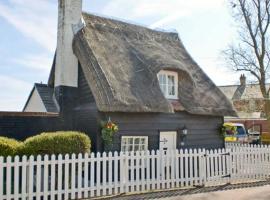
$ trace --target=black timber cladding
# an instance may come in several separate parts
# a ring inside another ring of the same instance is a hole
[[[114,139],[113,150],[119,151],[121,147],[121,136],[148,136],[148,150],[159,149],[159,131],[177,131],[177,148],[219,148],[224,147],[223,139],[220,135],[220,128],[223,122],[223,118],[221,117],[194,115],[189,114],[186,112],[178,112],[174,114],[152,113],[107,113],[103,115],[103,119],[107,119],[110,117],[112,121],[116,123],[119,127],[119,132],[115,134]],[[180,133],[184,126],[188,129],[188,134],[184,146],[180,146]]]
[[[78,104],[80,105],[82,104],[95,102],[94,96],[93,95],[91,91],[87,81],[83,72],[80,64],[79,63],[78,74]]]
[[[91,145],[93,150],[100,150],[101,148],[101,144],[99,134],[99,123],[98,112],[94,97],[87,82],[80,65],[79,64],[78,77],[78,96],[77,101],[75,107],[72,112],[73,112],[73,118],[74,128],[79,131],[85,132],[89,135],[91,139],[92,145]]]
[[[25,113],[21,112],[21,113],[4,112],[0,112],[0,136],[6,136],[4,137],[14,138],[19,140],[23,140],[29,137],[46,131],[47,132],[62,130],[65,130],[65,126],[63,122],[59,117],[58,115],[41,114]]]

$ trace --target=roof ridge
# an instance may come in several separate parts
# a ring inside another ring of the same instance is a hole
[[[241,85],[239,84],[235,84],[231,85],[220,85],[217,87],[228,87],[237,86],[237,87]],[[249,83],[245,85],[248,86],[255,86],[253,85],[259,86],[259,83]],[[266,83],[266,85],[270,85],[270,83]]]
[[[48,84],[42,83],[34,83],[35,86],[38,86],[49,87]]]
[[[155,29],[153,29],[144,24],[136,23],[138,22],[131,21],[116,17],[103,15],[99,13],[91,13],[84,11],[82,13],[90,17],[96,17],[105,20],[110,20],[115,22],[124,24],[131,25],[146,29],[153,32],[167,34],[175,34],[179,35],[180,34],[176,31],[168,30],[159,28]]]

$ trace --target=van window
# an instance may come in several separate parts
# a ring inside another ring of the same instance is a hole
[[[237,131],[238,135],[246,135],[246,132],[244,128],[240,126],[237,126]]]

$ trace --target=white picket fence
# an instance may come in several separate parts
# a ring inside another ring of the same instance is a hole
[[[77,199],[113,195],[117,195],[123,193],[138,192],[185,187],[219,185],[230,183],[263,180],[269,178],[270,172],[270,149],[266,146],[231,146],[230,148],[214,150],[195,149],[185,150],[140,152],[120,153],[103,153],[79,155],[51,156],[24,157],[6,158],[0,157],[0,200],[19,199],[48,199],[52,200],[73,199]]]

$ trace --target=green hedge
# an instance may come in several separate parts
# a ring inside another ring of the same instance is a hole
[[[48,155],[55,154],[69,154],[76,153],[74,154],[83,153],[90,153],[91,143],[90,139],[86,134],[78,132],[68,131],[60,131],[58,132],[42,133],[39,135],[34,136],[26,139],[23,143],[18,149],[18,154],[21,155],[35,155],[42,154],[40,155],[50,154]]]
[[[22,143],[14,139],[7,138],[5,137],[0,137],[0,156],[5,156],[3,157],[12,156],[16,155],[17,151],[17,150],[21,145]]]

